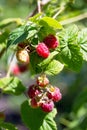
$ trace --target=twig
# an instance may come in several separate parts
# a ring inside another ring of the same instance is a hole
[[[42,1],[38,0],[37,1],[38,13],[41,13],[41,2]]]
[[[79,21],[83,19],[87,18],[87,13],[82,13],[84,14],[80,14],[80,15],[73,18],[70,18],[66,20],[61,21],[59,22],[63,25],[66,25],[71,23]]]
[[[70,123],[69,121],[63,118],[60,118],[60,123],[63,124],[63,125],[68,127]]]
[[[1,50],[0,55],[0,59],[2,57],[6,49],[5,47]]]
[[[58,12],[53,16],[54,20],[63,10],[64,12],[65,7],[63,5]]]
[[[34,9],[34,11],[30,13],[29,14],[26,18],[27,21],[30,17],[34,16],[38,12],[38,6],[36,6],[36,8]],[[40,3],[37,4],[37,5],[40,4],[40,9],[41,9],[42,6],[44,6],[50,2],[50,0],[43,0],[43,1],[40,1]],[[40,11],[42,11],[40,10]]]
[[[33,12],[29,13],[29,14],[26,18],[27,21],[28,19],[36,14],[38,10],[38,7],[36,7]]]
[[[10,64],[8,70],[6,77],[9,77],[11,72],[11,69],[14,57],[15,52],[14,52],[11,58]]]

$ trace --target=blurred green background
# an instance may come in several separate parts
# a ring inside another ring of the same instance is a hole
[[[55,104],[58,111],[58,113],[55,119],[58,127],[58,130],[87,130],[87,63],[84,62],[81,71],[77,73],[71,71],[66,68],[58,75],[54,76],[49,76],[50,82],[54,85],[59,86],[63,95],[63,99],[58,103]],[[79,28],[79,29],[87,27],[87,0],[52,0],[45,4],[42,8],[42,12],[46,13],[47,15],[53,17],[62,7],[62,10],[60,14],[56,17],[57,20],[61,22],[65,19],[65,23],[64,26],[66,27],[73,24],[77,24]],[[3,20],[9,18],[18,18],[25,19],[29,16],[30,16],[37,6],[36,0],[0,0],[0,25],[2,21]],[[17,125],[19,129],[20,130],[25,130],[27,129],[22,123],[20,116],[20,104],[27,98],[23,95],[17,96],[13,96],[3,95],[0,99],[0,111],[4,111],[6,115],[6,121],[11,122]],[[12,50],[8,51],[10,52],[4,54],[0,59],[0,77],[3,77],[6,73],[8,67],[10,56]],[[5,33],[3,40],[2,41],[2,37],[0,37],[0,44],[1,44],[3,44],[3,47],[0,45],[0,52],[5,46],[5,45],[9,32],[18,26],[16,22],[15,24],[11,24],[7,26],[4,28],[0,28],[0,33]],[[19,75],[19,78],[23,80],[23,82],[27,87],[33,82],[33,78],[31,78],[30,72],[26,72],[21,75]],[[68,22],[72,17],[74,20],[68,23]],[[81,20],[78,21],[78,17],[81,17]],[[45,0],[41,1],[43,2],[43,3],[47,1]]]

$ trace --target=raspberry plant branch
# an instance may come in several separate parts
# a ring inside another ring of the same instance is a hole
[[[37,0],[37,1],[38,13],[41,13],[41,0]]]
[[[41,129],[48,130],[57,130],[57,127],[55,122],[53,118],[54,118],[57,112],[53,103],[58,102],[62,99],[62,95],[59,87],[52,85],[47,77],[47,75],[51,75],[53,76],[60,73],[63,69],[65,65],[66,67],[70,69],[77,72],[81,70],[83,60],[87,61],[87,51],[86,47],[87,41],[86,36],[87,38],[87,29],[79,30],[79,28],[75,25],[70,26],[72,27],[67,28],[63,28],[61,24],[56,20],[57,16],[64,11],[65,7],[65,4],[59,6],[58,11],[53,17],[53,18],[46,16],[42,16],[41,12],[41,8],[44,4],[41,3],[41,0],[37,0],[37,7],[34,11],[31,16],[36,15],[28,20],[28,16],[25,20],[25,23],[14,30],[10,33],[7,44],[7,48],[11,48],[8,46],[13,46],[13,45],[17,47],[16,52],[13,53],[10,61],[10,65],[9,65],[7,74],[5,78],[0,79],[0,87],[3,91],[3,93],[18,95],[23,94],[25,95],[27,99],[22,103],[21,108],[21,114],[23,121],[28,128],[32,130],[43,130]],[[33,84],[28,86],[26,91],[26,86],[24,86],[20,80],[16,75],[25,72],[25,69],[26,70],[31,72],[34,76],[39,75],[34,79],[35,81]],[[11,69],[13,61],[15,55],[16,53],[17,64],[14,73],[11,73]],[[84,18],[82,14],[76,19],[80,20],[87,17],[87,13],[86,15],[85,13]],[[66,22],[61,21],[61,23],[65,25]],[[24,71],[24,68],[21,69],[21,65],[22,67],[26,66]],[[10,76],[10,73],[14,75]],[[68,125],[69,126],[66,122],[64,123]],[[26,68],[27,65],[27,70]]]
[[[66,20],[60,21],[62,25],[65,25],[73,23],[84,19],[87,18],[87,13],[83,13],[75,17],[67,19]]]
[[[57,16],[62,13],[65,9],[65,5],[61,5],[61,6],[58,12],[56,13],[55,14],[53,17],[55,20]]]

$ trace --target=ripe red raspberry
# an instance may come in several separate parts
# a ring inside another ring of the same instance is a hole
[[[42,75],[38,77],[37,80],[37,84],[42,87],[44,87],[49,84],[49,81],[47,77],[45,76],[47,75]]]
[[[59,45],[59,42],[58,42],[56,37],[55,36],[50,34],[49,36],[48,34],[47,38],[46,36],[44,40],[43,40],[45,44],[46,44],[49,49],[51,48],[54,49]]]
[[[33,98],[38,95],[40,94],[40,92],[39,88],[36,87],[38,86],[32,85],[30,86],[29,87],[28,92],[28,96],[31,98]]]
[[[30,102],[32,108],[36,108],[39,107],[39,104],[35,98],[32,98]]]
[[[48,47],[43,43],[39,43],[37,46],[36,51],[38,55],[44,58],[47,58],[48,57],[50,52],[49,51]]]
[[[21,63],[28,64],[30,59],[29,60],[29,55],[27,51],[28,50],[23,49],[19,49],[18,51],[17,49],[16,56],[17,60]]]
[[[41,107],[44,112],[51,112],[53,110],[54,106],[54,102],[52,101],[48,101],[48,102],[43,103],[42,102]]]
[[[51,87],[50,90],[47,95],[49,99],[51,99],[55,102],[57,102],[61,100],[62,96],[61,92],[60,94],[60,89],[57,87]]]

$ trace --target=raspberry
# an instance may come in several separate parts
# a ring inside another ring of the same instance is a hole
[[[39,107],[39,104],[35,98],[32,98],[30,102],[32,108],[36,108]]]
[[[20,74],[20,70],[18,65],[17,64],[13,66],[12,65],[11,72],[15,75],[19,75]]]
[[[19,62],[22,63],[28,64],[29,62],[29,55],[27,51],[28,50],[22,49],[20,51],[19,49],[16,53],[16,57]]]
[[[28,90],[28,95],[31,99],[32,98],[38,95],[39,93],[40,95],[40,91],[39,88],[36,87],[38,86],[32,85],[31,85]]]
[[[42,87],[44,87],[49,84],[49,82],[48,78],[44,75],[40,76],[37,78],[37,84]]]
[[[26,64],[14,64],[16,65],[12,66],[11,71],[14,75],[19,75],[19,74],[24,72],[28,69],[28,65]]]
[[[42,103],[41,106],[42,110],[45,112],[51,112],[53,110],[54,106],[54,105],[53,101],[49,101],[49,102]]]
[[[56,37],[53,35],[48,35],[47,38],[46,36],[44,40],[43,40],[45,44],[46,44],[49,49],[51,48],[54,49],[59,45],[59,42],[58,42]]]
[[[56,87],[53,88],[52,86],[51,88],[47,95],[49,98],[50,99],[51,99],[55,102],[57,102],[61,100],[62,96],[61,92],[60,94],[60,89]]]
[[[50,52],[49,51],[48,47],[43,43],[39,43],[36,49],[37,54],[42,57],[45,58],[47,58],[48,57]]]
[[[21,73],[22,73],[28,70],[28,64],[19,64],[18,66]]]

